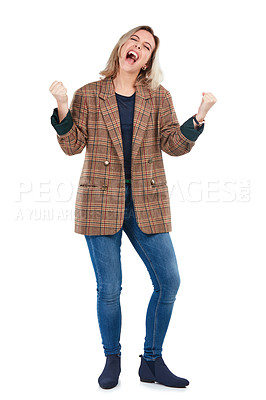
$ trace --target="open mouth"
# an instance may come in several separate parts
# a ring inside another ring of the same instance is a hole
[[[138,59],[139,58],[137,53],[134,51],[130,50],[130,52],[129,50],[126,56],[126,59],[131,65],[135,63]]]

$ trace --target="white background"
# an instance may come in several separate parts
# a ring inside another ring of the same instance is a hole
[[[123,398],[130,393],[135,396],[150,395],[157,399],[163,396],[210,400],[244,398],[265,399],[265,272],[265,74],[265,24],[262,1],[225,1],[221,3],[210,1],[109,1],[93,2],[76,0],[39,3],[31,1],[14,1],[2,10],[1,33],[2,60],[1,65],[1,230],[1,326],[0,333],[1,399],[56,400],[99,398],[106,396]],[[122,369],[119,386],[109,391],[101,390],[97,381],[105,363],[96,313],[96,282],[85,238],[74,232],[74,206],[76,191],[85,152],[70,158],[62,152],[50,120],[56,101],[48,90],[54,80],[62,81],[67,88],[70,102],[76,89],[97,79],[118,39],[127,31],[142,24],[150,25],[161,41],[160,62],[165,78],[162,84],[172,95],[177,116],[181,124],[197,111],[204,91],[213,93],[218,100],[206,117],[205,130],[190,153],[182,157],[163,155],[171,202],[173,228],[171,235],[178,261],[181,283],[163,347],[163,358],[172,372],[189,380],[191,384],[184,390],[139,382],[138,371],[144,342],[146,310],[153,288],[145,266],[124,233],[122,239],[123,290],[121,296],[122,318]]]

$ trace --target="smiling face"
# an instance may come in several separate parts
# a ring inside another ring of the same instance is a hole
[[[129,39],[125,42],[121,48],[120,52],[120,56],[119,60],[120,68],[128,72],[136,72],[138,73],[143,66],[147,66],[150,58],[155,48],[156,44],[153,35],[149,32],[145,30],[140,30],[131,35]]]

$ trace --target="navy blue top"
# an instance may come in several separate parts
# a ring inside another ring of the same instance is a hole
[[[131,155],[132,145],[133,123],[134,115],[135,97],[135,93],[130,96],[126,96],[115,93],[117,101],[120,119],[121,128],[123,145],[124,159],[125,179],[131,179]],[[54,108],[53,113],[51,117],[51,123],[59,135],[62,135],[66,133],[71,129],[73,125],[73,120],[69,109],[68,112],[64,119],[59,123],[58,108]],[[193,115],[179,127],[183,135],[190,140],[196,141],[199,136],[204,130],[204,124],[196,129],[193,122]]]
[[[125,179],[131,179],[131,152],[132,146],[133,124],[134,115],[135,97],[135,93],[130,96],[126,96],[115,93],[117,101],[119,112],[121,128],[123,144],[124,159]]]

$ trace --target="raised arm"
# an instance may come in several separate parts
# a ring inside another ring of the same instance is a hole
[[[66,94],[66,90],[61,82],[54,81],[50,88],[50,90],[56,99],[58,107],[54,109],[53,114],[51,117],[51,122],[57,133],[57,139],[64,153],[70,156],[81,153],[87,142],[88,134],[88,111],[86,99],[86,95],[81,88],[75,91],[70,107],[68,109],[68,100]]]
[[[163,101],[160,114],[160,135],[161,149],[166,153],[172,156],[180,156],[189,152],[195,144],[195,139],[193,140],[189,139],[182,133],[180,125],[176,115],[171,95],[169,91],[166,91]],[[193,122],[191,122],[191,123],[193,127]]]

